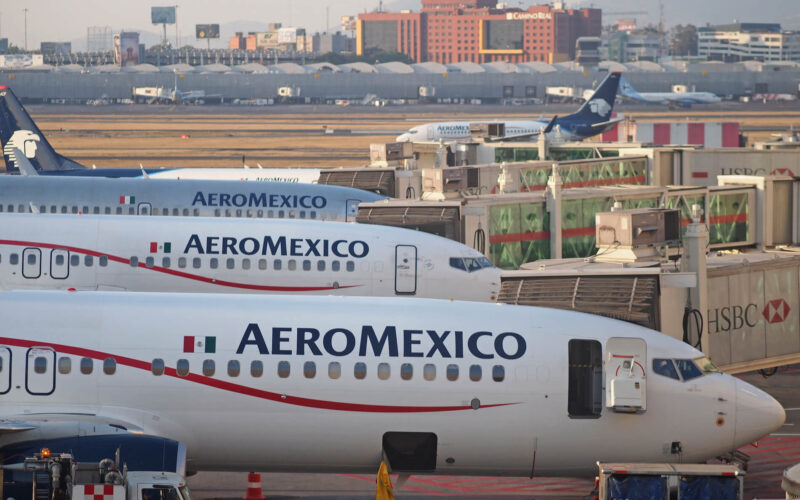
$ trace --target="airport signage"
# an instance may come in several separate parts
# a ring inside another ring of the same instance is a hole
[[[196,39],[216,39],[220,38],[220,31],[219,24],[196,24]]]
[[[151,20],[152,24],[176,24],[176,10],[174,6],[169,6],[167,7],[151,7]]]
[[[225,236],[210,236],[202,238],[197,234],[192,233],[182,253],[187,254],[192,251],[202,255],[263,255],[301,257],[328,257],[332,256],[342,258],[365,258],[369,252],[369,245],[361,240],[350,241],[343,239],[335,240],[303,238],[288,238],[284,236],[273,237],[266,235],[261,238],[249,237],[241,238]]]
[[[752,303],[744,305],[732,305],[708,310],[708,333],[711,334],[722,332],[729,332],[732,330],[738,330],[746,326],[751,328],[756,326],[759,320],[759,310],[757,304]]]
[[[548,20],[552,19],[552,13],[546,12],[512,12],[506,14],[506,20]]]
[[[252,207],[275,208],[305,208],[309,209],[313,208],[320,209],[324,208],[327,204],[326,198],[322,196],[270,194],[264,193],[206,193],[198,191],[193,199],[192,206],[198,205],[216,207]]]
[[[246,328],[236,351],[238,355],[256,348],[261,355],[314,355],[347,356],[356,354],[360,357],[377,357],[381,356],[409,358],[430,358],[461,359],[467,353],[478,359],[503,359],[512,360],[521,358],[526,352],[526,341],[522,335],[514,332],[495,333],[490,331],[481,331],[470,333],[459,331],[424,329],[405,329],[392,325],[380,327],[365,324],[358,330],[339,327],[323,330],[307,327],[275,326],[263,328],[256,323],[249,323]]]

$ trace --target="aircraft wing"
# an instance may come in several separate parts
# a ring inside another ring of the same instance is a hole
[[[601,128],[605,127],[624,121],[625,117],[621,115],[610,120],[603,122],[596,123],[591,125],[594,128]]]

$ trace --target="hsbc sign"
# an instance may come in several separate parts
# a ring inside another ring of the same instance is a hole
[[[783,298],[769,301],[762,311],[762,314],[768,323],[780,323],[786,320],[792,310],[789,305]]]

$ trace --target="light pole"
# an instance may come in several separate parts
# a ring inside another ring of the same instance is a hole
[[[180,48],[179,45],[178,30],[177,13],[178,5],[175,5],[175,18],[176,40],[176,44],[175,48],[176,50]]]
[[[29,9],[28,8],[24,8],[23,10],[24,14],[24,48],[27,53],[28,48],[27,45],[27,13]]]

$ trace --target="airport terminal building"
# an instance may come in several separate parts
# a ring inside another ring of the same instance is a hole
[[[531,6],[526,10],[506,7],[491,0],[422,0],[422,10],[418,12],[405,11],[397,13],[380,12],[360,14],[357,24],[357,52],[360,56],[372,49],[406,54],[416,62],[430,61],[445,64],[468,62],[480,64],[501,61],[513,63],[534,62],[556,63],[575,59],[575,41],[582,36],[601,36],[601,10],[592,8],[580,9],[564,9],[561,1],[550,5]]]

